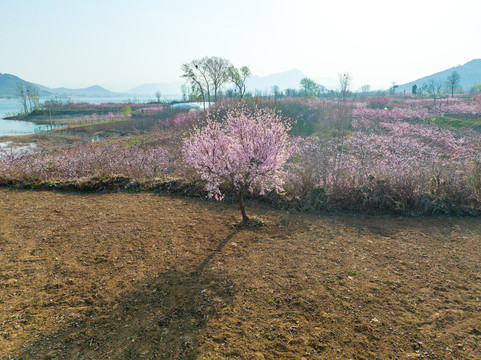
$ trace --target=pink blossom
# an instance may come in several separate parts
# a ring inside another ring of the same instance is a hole
[[[243,204],[243,197],[246,192],[263,194],[267,190],[276,189],[281,191],[283,167],[289,156],[289,143],[288,132],[289,128],[273,110],[267,109],[255,110],[251,113],[241,106],[229,109],[222,123],[210,114],[207,120],[207,125],[202,128],[196,128],[191,136],[184,141],[184,155],[187,162],[200,173],[201,177],[208,182],[208,190],[214,193],[220,193],[220,187],[225,184],[232,189],[238,199],[244,221],[248,220]]]

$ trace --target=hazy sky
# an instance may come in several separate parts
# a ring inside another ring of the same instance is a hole
[[[29,81],[52,87],[59,86],[79,87],[97,84],[110,85],[110,89],[123,90],[144,83],[180,81],[180,64],[208,55],[228,58],[237,66],[248,65],[255,75],[266,75],[297,68],[312,78],[337,78],[337,73],[348,72],[353,76],[356,85],[369,84],[374,88],[388,88],[392,81],[401,84],[477,58],[481,58],[480,0],[404,0],[400,1],[378,0],[294,0],[290,1],[276,0],[176,0],[0,0],[0,73],[11,73]]]

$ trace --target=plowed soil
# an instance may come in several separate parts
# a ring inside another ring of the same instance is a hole
[[[0,359],[413,359],[481,359],[481,218],[399,218],[391,216],[374,216],[294,214],[274,210],[252,203],[247,206],[248,213],[264,221],[264,227],[236,227],[240,215],[236,206],[219,203],[147,193],[132,194],[124,193],[88,194],[0,189]]]

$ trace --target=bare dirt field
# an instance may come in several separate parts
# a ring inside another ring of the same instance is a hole
[[[185,198],[171,197],[150,193],[117,193],[95,194],[0,189],[0,359],[415,359],[481,359],[481,218],[401,218],[390,216],[292,214],[248,203],[248,213],[262,219],[266,225],[255,228],[241,228],[234,226],[240,215],[236,206]]]

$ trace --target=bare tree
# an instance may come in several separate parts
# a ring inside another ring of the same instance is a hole
[[[459,73],[455,70],[448,76],[446,83],[446,86],[447,88],[450,92],[452,96],[452,99],[454,96],[454,92],[458,89],[460,81],[460,77]]]
[[[218,96],[221,92],[222,86],[230,80],[233,81],[241,96],[245,95],[245,80],[251,75],[249,69],[245,66],[240,69],[240,71],[232,66],[229,60],[219,57],[213,56],[211,57],[204,57],[200,59],[192,61],[181,66],[182,72],[182,77],[186,79],[191,86],[193,92],[199,92],[202,96],[205,109],[205,99],[207,96],[207,102],[211,102],[212,91],[215,102]]]
[[[398,89],[398,86],[395,81],[392,81],[392,85],[389,90],[389,92],[392,96],[395,93],[396,89],[397,87]]]
[[[435,106],[436,104],[436,100],[440,97],[442,86],[443,88],[443,82],[441,81],[436,81],[432,79],[426,84],[423,84],[423,88],[430,94],[433,99],[434,103]]]
[[[23,114],[27,115],[29,113],[33,111],[38,108],[40,103],[39,98],[39,93],[38,88],[30,84],[19,81],[16,85],[16,96],[21,105]]]
[[[251,72],[249,68],[247,66],[243,66],[239,69],[235,68],[232,64],[228,69],[228,76],[230,80],[234,85],[239,94],[240,99],[241,97],[242,99],[246,91],[246,80],[251,76]]]
[[[364,84],[366,85],[362,85],[360,89],[360,92],[363,94],[369,93],[371,90],[371,86],[368,84]]]
[[[29,106],[29,112],[36,110],[39,106],[40,101],[39,100],[39,93],[38,89],[34,86],[30,85],[26,85],[26,93]]]
[[[182,97],[182,101],[188,101],[190,97],[191,92],[190,91],[189,86],[186,84],[182,84],[181,87]]]
[[[155,94],[155,96],[157,99],[157,103],[160,103],[161,96],[161,92],[159,91],[158,90]]]
[[[189,63],[182,64],[181,69],[183,73],[181,77],[185,78],[190,85],[193,93],[199,93],[202,98],[203,106],[205,111],[206,94],[210,104],[210,85],[211,85],[207,76],[207,71],[205,67],[205,63],[201,60],[194,60]]]
[[[23,82],[17,82],[16,89],[16,96],[22,107],[23,112],[25,115],[28,114],[28,102],[27,91],[26,87]]]
[[[339,128],[345,128],[350,121],[352,112],[351,106],[347,102],[348,97],[350,93],[349,89],[351,85],[352,81],[352,77],[348,72],[343,74],[338,74],[339,94],[338,106],[337,113],[337,119]]]
[[[217,99],[217,94],[219,90],[229,79],[228,69],[231,65],[230,61],[226,59],[218,57],[212,56],[214,57],[205,57],[201,59],[201,63],[205,65],[206,72],[212,85],[214,93],[214,101],[218,100]]]
[[[339,91],[340,98],[344,101],[346,100],[349,94],[349,89],[352,82],[352,77],[349,73],[345,73],[343,74],[338,74],[338,82],[340,90]]]

